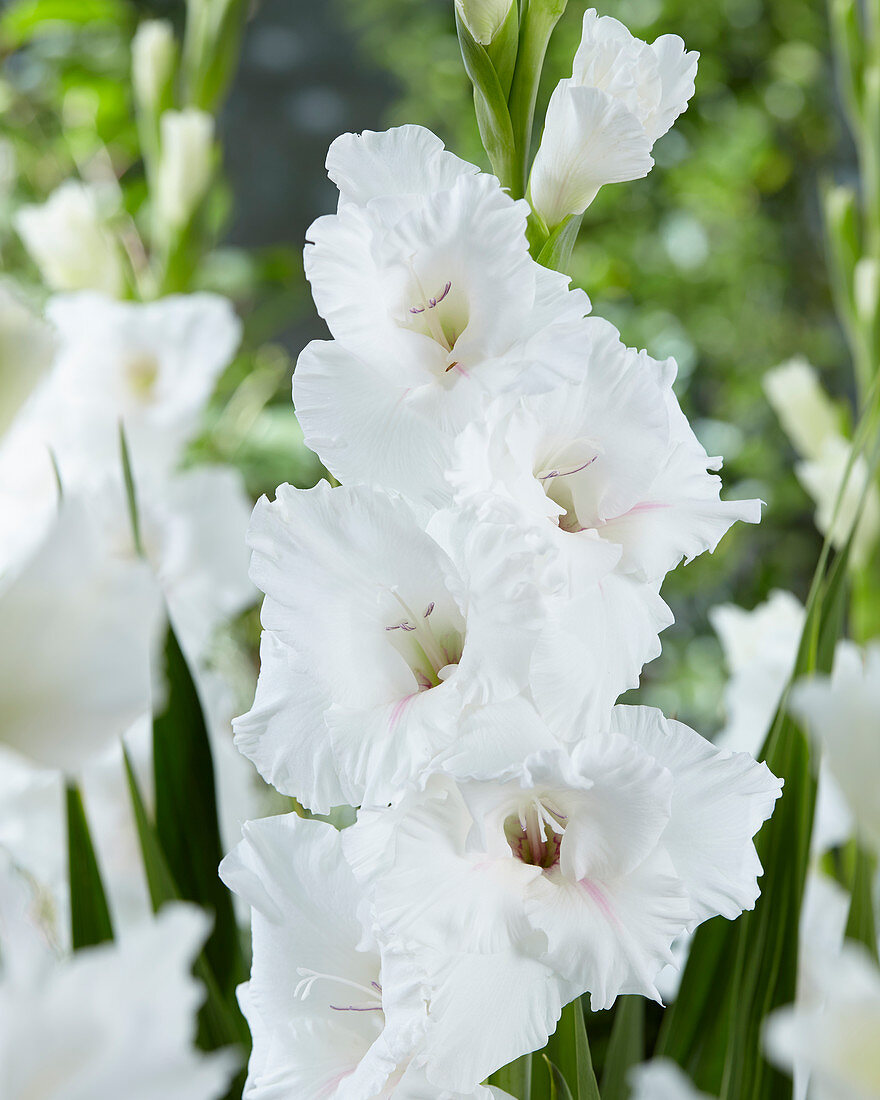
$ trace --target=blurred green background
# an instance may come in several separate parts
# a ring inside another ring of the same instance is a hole
[[[817,366],[830,393],[845,396],[849,368],[831,304],[824,263],[818,194],[824,178],[846,179],[853,174],[853,154],[840,119],[829,63],[824,6],[805,0],[722,0],[701,6],[682,0],[613,0],[601,7],[648,41],[671,31],[702,53],[696,94],[688,111],[654,149],[657,167],[646,180],[605,188],[588,212],[574,259],[574,277],[628,343],[679,361],[678,396],[708,452],[725,456],[726,493],[761,497],[767,505],[761,526],[735,528],[717,552],[672,575],[663,591],[678,621],[664,636],[664,655],[646,669],[641,697],[711,734],[721,723],[722,657],[706,618],[709,607],[730,600],[750,608],[778,586],[804,597],[819,548],[810,503],[792,475],[793,454],[762,394],[762,374],[783,359],[802,353]],[[240,466],[255,497],[285,480],[307,487],[321,475],[320,465],[303,447],[290,411],[290,377],[299,347],[323,331],[304,283],[300,256],[305,230],[313,218],[334,208],[335,190],[323,176],[325,149],[337,133],[409,122],[426,124],[462,157],[481,161],[470,92],[458,53],[450,0],[267,0],[255,3],[245,33],[239,72],[220,118],[225,178],[210,194],[207,226],[212,239],[196,273],[196,285],[231,295],[246,320],[245,345],[219,388],[193,459],[220,458]],[[129,88],[129,45],[138,20],[152,15],[183,22],[183,3],[122,0],[19,0],[0,5],[0,255],[3,271],[39,294],[39,279],[11,228],[11,213],[23,202],[42,199],[65,178],[111,170],[122,182],[126,210],[136,223],[146,194]],[[569,71],[585,5],[572,0],[551,45],[543,96]],[[238,628],[254,641],[259,627],[252,614]]]

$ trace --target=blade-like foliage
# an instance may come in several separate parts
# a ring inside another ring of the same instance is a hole
[[[222,855],[217,815],[213,761],[204,716],[196,687],[172,626],[168,625],[164,651],[164,668],[167,691],[166,706],[153,722],[153,759],[156,799],[156,832],[167,866],[182,898],[200,904],[214,915],[214,928],[206,946],[207,957],[224,998],[231,999],[236,984],[244,977],[244,968],[231,897],[216,872]]]
[[[80,790],[74,783],[68,783],[66,790],[66,806],[71,932],[71,940],[74,950],[96,945],[113,939],[113,929],[107,900],[91,837]]]

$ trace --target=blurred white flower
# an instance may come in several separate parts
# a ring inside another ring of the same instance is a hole
[[[178,232],[189,222],[207,191],[214,173],[215,161],[213,116],[195,108],[187,108],[179,111],[171,110],[164,111],[160,119],[160,156],[156,180],[155,213],[159,224],[165,231]]]
[[[191,974],[191,965],[208,932],[208,919],[193,906],[174,905],[118,942],[83,951],[71,958],[57,959],[41,939],[35,914],[27,911],[31,901],[8,865],[0,869],[0,944],[3,962],[0,971],[0,1094],[6,1100],[115,1100],[122,1096],[135,1100],[154,1100],[159,1094],[168,1100],[211,1100],[224,1094],[236,1062],[229,1054],[203,1055],[194,1049],[196,1011],[204,993]]]
[[[698,1091],[681,1068],[670,1059],[658,1058],[633,1068],[629,1075],[630,1093],[630,1100],[713,1100],[706,1094]]]
[[[826,440],[841,435],[841,412],[825,392],[813,367],[804,358],[796,357],[785,362],[765,374],[763,382],[766,395],[785,432],[800,455],[805,458],[815,460],[819,458]]]
[[[475,40],[484,46],[490,44],[507,17],[516,0],[455,0],[455,6],[459,16]]]
[[[115,302],[95,293],[58,296],[50,301],[47,314],[58,334],[59,350],[53,370],[29,410],[30,428],[56,456],[65,486],[101,483],[110,475],[121,477],[119,424],[124,426],[138,488],[146,482],[164,482],[180,463],[185,445],[197,434],[205,406],[221,374],[236,352],[242,328],[228,300],[209,294],[173,296],[148,303]]]
[[[5,432],[28,397],[42,379],[52,360],[55,348],[55,341],[50,327],[38,316],[22,303],[19,297],[4,285],[0,285],[0,437]]]
[[[572,77],[559,82],[549,101],[541,144],[532,167],[529,189],[533,207],[551,230],[571,214],[583,213],[604,184],[636,179],[648,174],[653,164],[650,151],[657,139],[667,132],[693,95],[698,53],[685,51],[683,40],[674,35],[663,35],[650,45],[632,36],[626,27],[611,16],[599,16],[594,8],[584,13],[582,37],[574,61]]]
[[[880,970],[862,946],[848,942],[839,952],[816,953],[812,968],[816,984],[814,1001],[777,1010],[766,1021],[764,1038],[766,1050],[774,1062],[790,1072],[797,1066],[810,1074],[810,1097],[814,1100],[876,1100],[880,1095],[880,1047],[876,1041],[880,1030]]]
[[[830,536],[835,547],[840,548],[845,544],[858,517],[851,552],[851,562],[857,566],[864,565],[880,534],[880,491],[870,478],[869,467],[863,455],[857,456],[853,462],[839,506],[837,502],[851,458],[851,443],[840,435],[826,437],[817,458],[799,462],[795,469],[799,480],[816,503],[815,523],[821,533]],[[859,509],[867,485],[867,490],[860,516]]]
[[[55,520],[33,556],[3,577],[0,595],[0,711],[0,740],[40,765],[74,772],[114,741],[150,704],[150,664],[160,619],[157,587],[146,563],[115,556],[81,502],[65,498]]]
[[[167,20],[151,20],[140,22],[132,40],[132,79],[136,102],[141,109],[153,114],[159,109],[162,95],[173,76],[176,52],[175,38],[172,26]]]
[[[374,483],[403,491],[414,499],[442,497],[446,489],[443,477],[455,434],[480,415],[489,398],[500,393],[543,392],[562,378],[579,377],[580,320],[590,307],[584,292],[568,290],[569,279],[532,261],[524,238],[528,204],[511,200],[495,179],[450,156],[431,132],[413,126],[380,134],[344,135],[332,144],[327,165],[341,187],[339,213],[318,219],[310,229],[304,263],[315,301],[336,340],[311,342],[300,356],[294,377],[294,401],[306,441],[341,481]]]
[[[862,652],[852,643],[842,642],[837,645],[832,676],[816,676],[796,684],[792,693],[791,708],[821,743],[825,761],[847,800],[866,839],[880,852],[880,741],[878,734],[878,716],[880,712],[880,643],[875,641]]]
[[[832,543],[839,549],[849,537],[869,474],[867,462],[862,455],[855,458],[835,520],[837,500],[851,456],[851,444],[842,433],[842,417],[840,411],[823,390],[814,369],[803,359],[795,358],[765,374],[764,385],[768,398],[783,427],[802,459],[795,467],[797,477],[816,504],[815,524],[824,536],[831,532]],[[880,535],[880,494],[875,484],[869,484],[863,508],[853,540],[851,559],[855,565],[863,564]]]
[[[724,694],[726,725],[714,741],[724,748],[757,754],[767,734],[794,666],[805,616],[803,604],[789,591],[773,590],[766,601],[750,611],[732,604],[719,605],[709,610],[709,619],[721,642],[729,674]]]
[[[310,491],[279,486],[274,504],[263,498],[255,509],[249,540],[253,549],[252,578],[266,595],[262,612],[261,673],[253,709],[236,723],[236,743],[275,787],[321,813],[338,804],[383,804],[394,799],[455,735],[463,709],[513,697],[527,686],[532,648],[544,620],[539,586],[540,546],[505,522],[476,522],[469,513],[438,517],[438,542],[419,526],[405,501],[366,487],[330,487],[323,481]]]
[[[371,890],[377,923],[383,934],[445,958],[434,975],[451,1003],[466,988],[466,1002],[487,1006],[493,990],[475,990],[473,963],[462,966],[460,952],[484,956],[483,977],[493,958],[502,960],[517,1007],[508,1009],[511,1024],[480,1046],[443,1043],[458,1054],[436,1077],[437,1083],[459,1088],[468,1074],[485,1075],[519,1053],[542,1046],[554,1025],[559,1005],[588,990],[594,1011],[609,1007],[621,992],[658,997],[654,982],[676,936],[718,913],[731,919],[756,902],[761,868],[751,839],[771,812],[782,784],[746,754],[722,753],[690,729],[647,708],[617,707],[607,733],[591,730],[569,750],[542,750],[495,778],[478,775],[459,783],[436,774],[395,809],[360,813],[358,823],[342,835],[353,868]],[[535,962],[556,974],[558,1002],[549,995],[547,975]]]
[[[48,287],[53,290],[68,291],[88,289],[97,290],[111,297],[119,297],[124,290],[125,280],[119,246],[105,223],[100,196],[96,188],[81,182],[70,180],[61,184],[42,205],[24,205],[14,214],[14,225],[26,248],[39,268]]]
[[[247,1100],[270,1100],[281,1091],[298,1100],[379,1100],[428,1096],[451,1100],[465,1096],[431,1088],[416,1058],[428,1018],[429,992],[416,969],[418,960],[380,946],[373,935],[362,892],[343,856],[342,835],[326,823],[304,820],[292,814],[247,823],[241,845],[221,863],[222,879],[252,906],[253,964],[250,980],[238,992],[252,1032],[253,1048],[244,1095]],[[478,1087],[476,1079],[465,1094],[475,1100],[506,1094]],[[473,1016],[470,1026],[479,1027],[479,1017]]]

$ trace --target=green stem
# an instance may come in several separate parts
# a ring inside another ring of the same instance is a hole
[[[512,177],[511,192],[515,198],[523,197],[526,190],[535,108],[546,52],[554,28],[565,11],[567,0],[524,0],[519,47],[509,100],[509,106],[515,144],[516,171]]]

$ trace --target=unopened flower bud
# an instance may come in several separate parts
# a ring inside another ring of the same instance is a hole
[[[180,111],[165,111],[160,120],[161,148],[156,187],[156,210],[159,224],[173,231],[181,228],[189,221],[206,192],[211,180],[214,164],[214,120],[210,115],[193,107]]]
[[[514,0],[454,0],[459,17],[464,23],[470,33],[477,42],[485,46],[490,44],[508,16]]]
[[[132,79],[136,101],[140,110],[152,114],[160,110],[165,90],[169,85],[174,75],[176,47],[172,26],[165,20],[147,20],[140,24],[132,42]]]
[[[793,358],[772,369],[764,377],[765,393],[786,434],[799,454],[806,459],[817,459],[822,452],[826,440],[840,434],[840,418],[837,408],[823,389],[814,368],[804,358]]]

